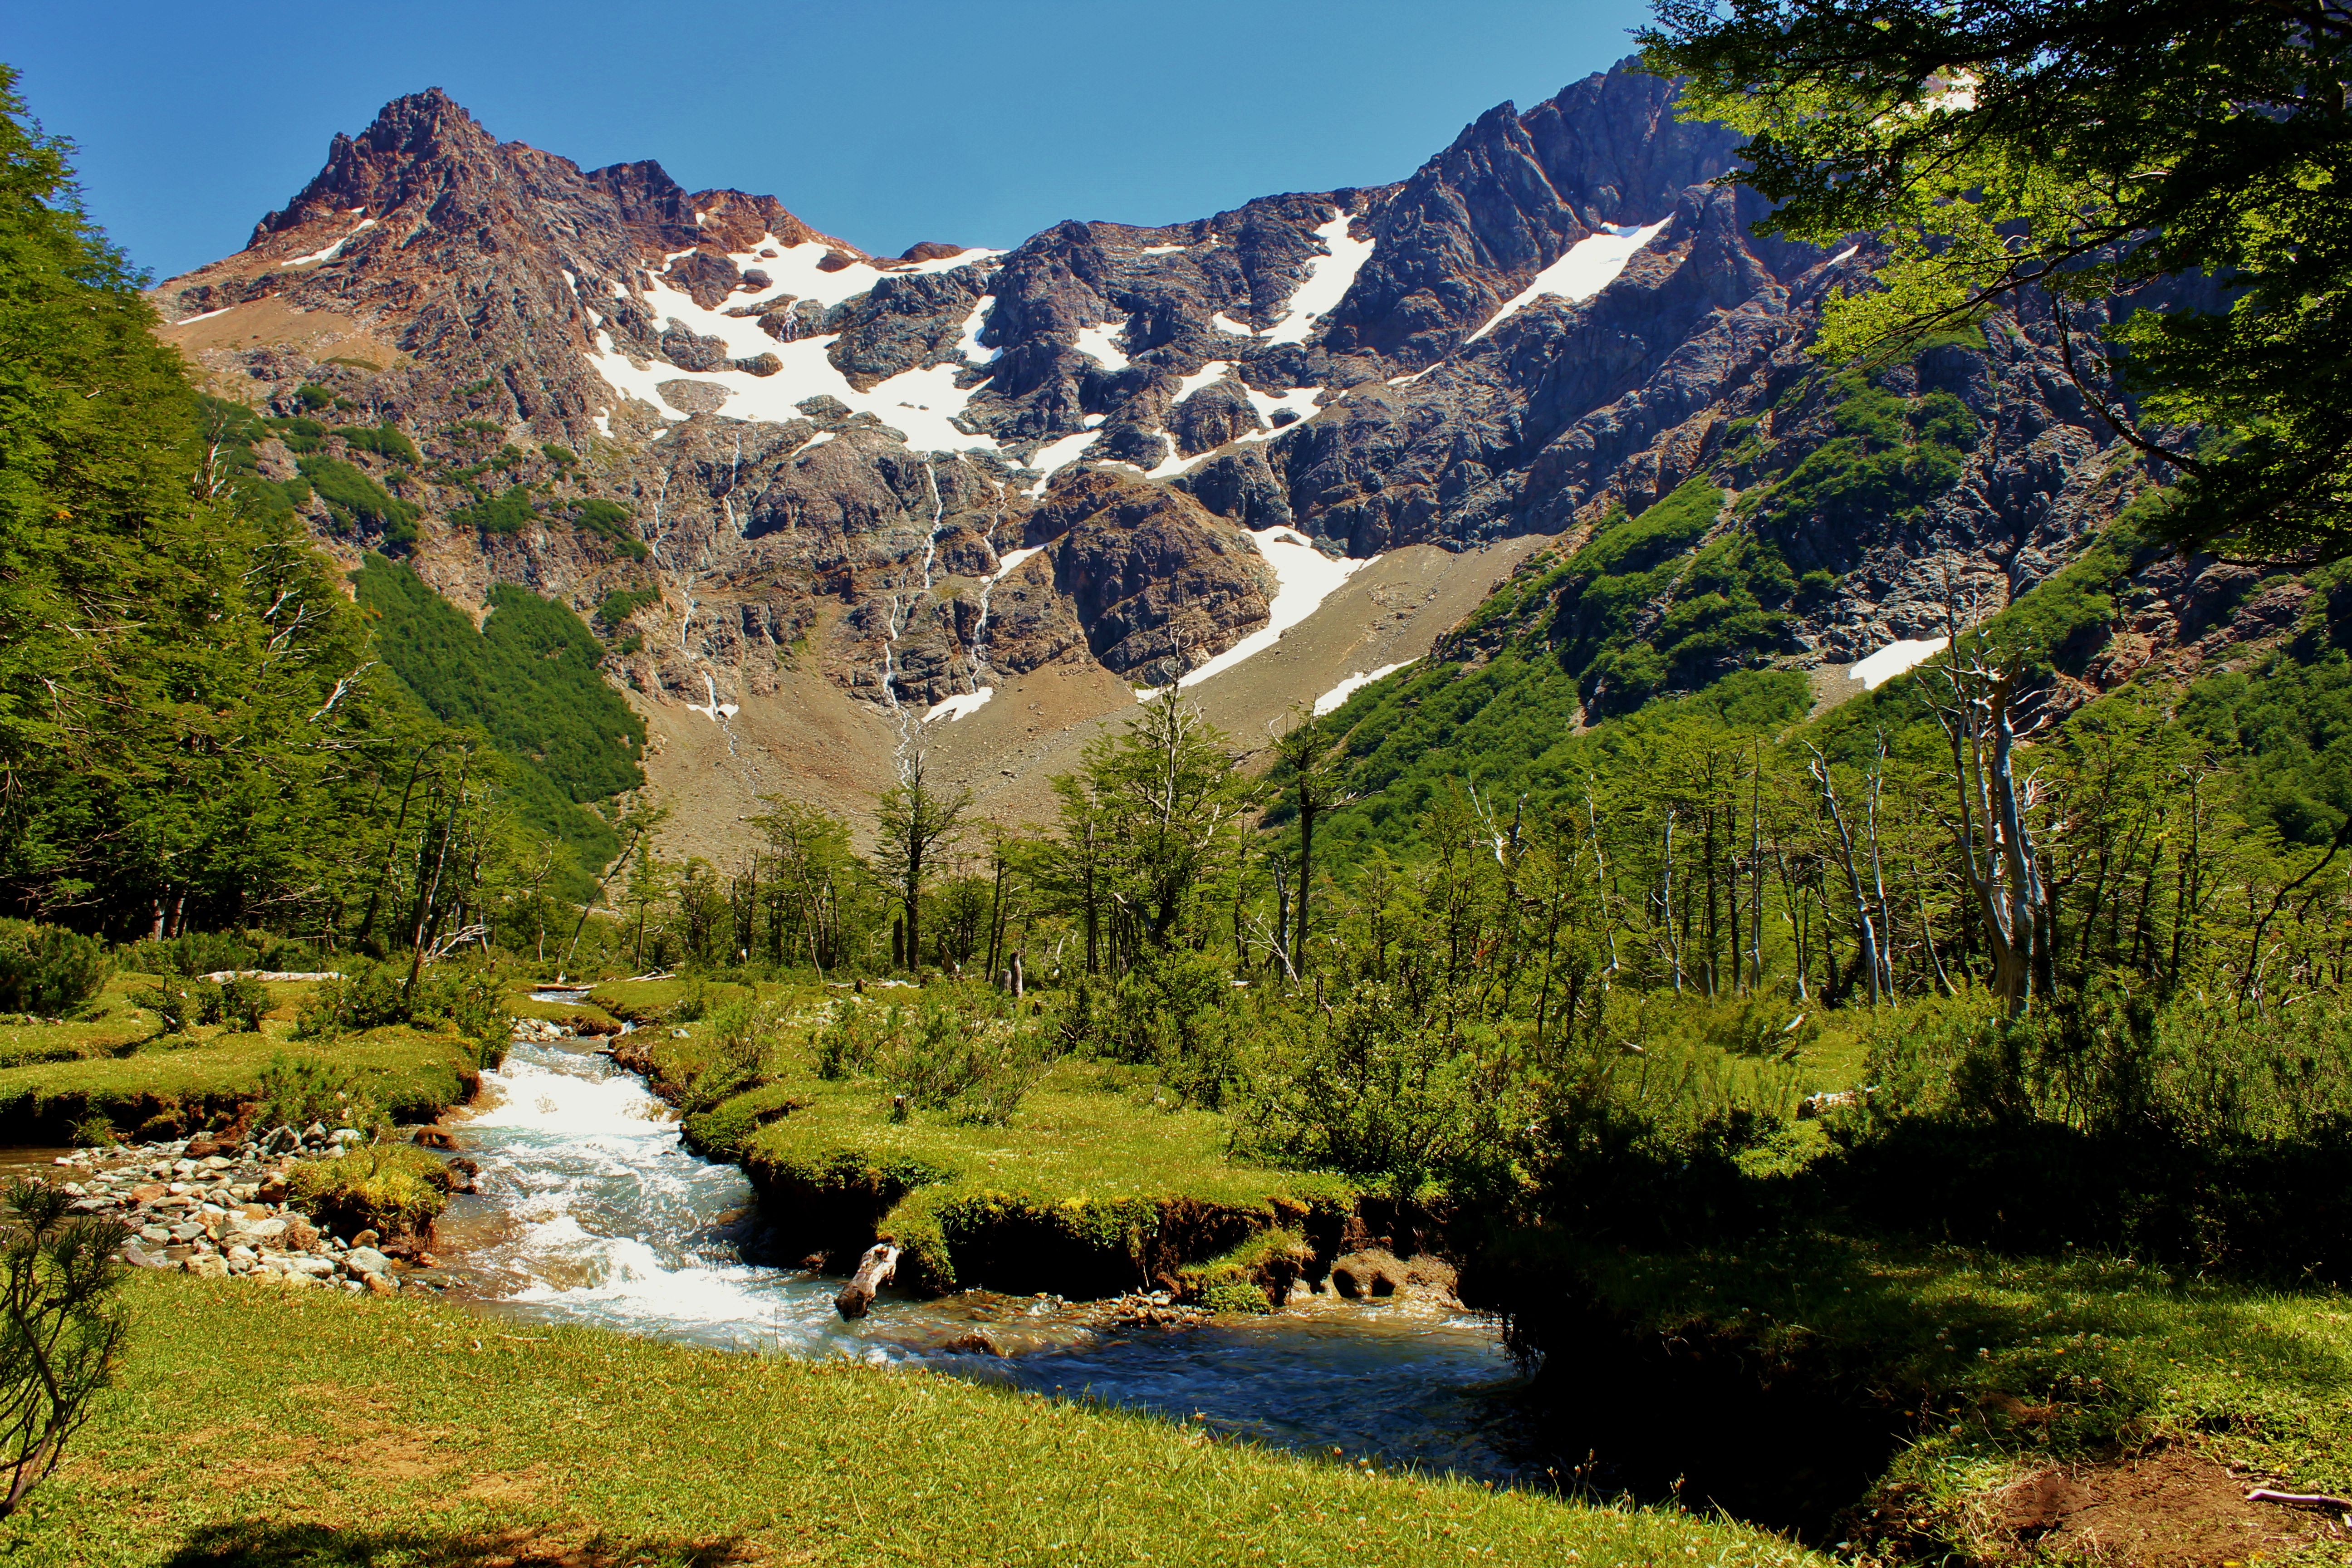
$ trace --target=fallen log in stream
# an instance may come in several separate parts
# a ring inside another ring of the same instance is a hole
[[[877,1243],[864,1253],[850,1282],[835,1298],[836,1311],[845,1320],[856,1320],[866,1314],[878,1289],[892,1279],[900,1250],[887,1243]]]

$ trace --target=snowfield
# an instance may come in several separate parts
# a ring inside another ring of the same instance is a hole
[[[1265,340],[1277,343],[1304,342],[1321,321],[1340,302],[1375,247],[1373,239],[1357,240],[1349,237],[1349,214],[1337,211],[1332,218],[1315,231],[1329,253],[1307,262],[1307,275],[1289,299],[1283,318],[1266,331]]]
[[[756,318],[708,310],[654,275],[641,296],[653,320],[722,342],[730,358],[748,361],[772,354],[782,368],[767,377],[739,370],[689,372],[657,361],[640,364],[618,350],[599,319],[592,363],[604,382],[621,395],[649,405],[668,420],[687,418],[659,393],[660,384],[678,380],[711,387],[726,395],[719,412],[729,418],[782,423],[801,416],[797,405],[815,395],[833,395],[854,412],[868,412],[901,433],[910,449],[935,451],[998,451],[993,438],[967,432],[955,424],[972,394],[955,385],[957,375],[976,353],[993,357],[974,342],[988,300],[966,323],[967,341],[957,345],[961,360],[911,369],[860,393],[827,357],[837,334],[778,343],[759,328]],[[786,279],[782,286],[744,303],[761,303],[789,294],[835,304],[869,291],[881,274],[861,263],[827,273],[816,268],[827,247],[812,242],[782,249],[779,258],[740,253],[730,258]],[[998,252],[971,251],[894,270],[939,271],[987,260]]]
[[[1317,717],[1327,715],[1338,710],[1359,689],[1408,667],[1417,661],[1408,658],[1370,670],[1351,675],[1316,700],[1311,709]]]
[[[1926,639],[1904,639],[1894,641],[1850,667],[1848,673],[1849,679],[1862,681],[1866,690],[1874,690],[1887,680],[1908,671],[1942,650],[1949,644],[1948,636]]]
[[[1326,557],[1303,532],[1280,525],[1262,531],[1251,531],[1251,537],[1276,574],[1278,584],[1266,625],[1179,679],[1176,690],[1195,686],[1275,646],[1286,631],[1303,621],[1355,573],[1373,563],[1378,557],[1360,560]],[[1135,690],[1139,700],[1149,700],[1169,689],[1139,688]]]
[[[1518,294],[1507,302],[1465,341],[1475,342],[1537,299],[1554,296],[1579,304],[1595,296],[1617,278],[1633,257],[1668,225],[1670,219],[1637,228],[1604,225],[1603,232],[1587,237],[1541,272]]]

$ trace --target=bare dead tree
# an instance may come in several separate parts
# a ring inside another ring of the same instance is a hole
[[[2021,737],[2015,719],[2021,670],[2015,659],[2000,658],[1960,626],[1955,609],[1950,651],[1939,667],[1943,693],[1929,701],[1950,747],[1959,810],[1952,825],[1962,869],[1981,920],[1993,965],[1992,988],[2013,1017],[2030,1011],[2037,970],[2050,932],[2049,901],[2026,821],[2034,801],[2031,777],[2021,785],[2016,777],[2014,751]]]

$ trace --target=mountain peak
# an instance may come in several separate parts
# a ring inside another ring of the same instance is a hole
[[[480,170],[495,156],[499,142],[466,110],[439,87],[433,87],[390,100],[357,137],[338,133],[331,141],[325,166],[286,207],[263,217],[249,244],[331,213],[365,210],[371,216],[405,205],[422,191],[445,188],[469,168]]]

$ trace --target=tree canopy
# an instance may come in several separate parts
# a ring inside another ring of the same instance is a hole
[[[1685,76],[1685,113],[1729,122],[1751,135],[1739,180],[1778,203],[1765,227],[1825,246],[1874,232],[1893,253],[1873,287],[1831,303],[1821,347],[1837,357],[1882,354],[1984,314],[2002,299],[2046,314],[2077,380],[2126,438],[2182,476],[2160,530],[2168,543],[2311,563],[2352,554],[2352,426],[2336,385],[2352,338],[2339,307],[2352,272],[2352,125],[2345,88],[2352,19],[2341,7],[2303,4],[2217,6],[2163,0],[1660,0],[1657,25],[1641,36],[1654,70]]]

